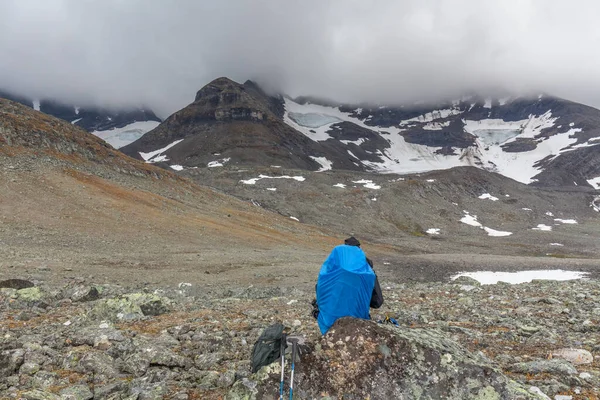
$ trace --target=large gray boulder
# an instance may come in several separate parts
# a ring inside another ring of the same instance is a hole
[[[295,393],[299,399],[319,399],[328,397],[332,399],[367,398],[374,400],[400,399],[409,400],[413,399],[500,400],[536,399],[541,398],[508,378],[483,355],[471,353],[438,331],[431,329],[414,329],[379,324],[369,321],[343,317],[337,321],[310,353],[303,356],[296,366],[295,379]],[[277,362],[236,383],[226,399],[254,399],[271,398],[277,395],[280,370]]]

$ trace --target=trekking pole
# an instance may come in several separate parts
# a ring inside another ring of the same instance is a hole
[[[283,400],[284,386],[284,377],[285,355],[285,350],[287,343],[287,338],[285,333],[282,335],[280,348],[281,358],[281,372],[280,391],[280,395],[279,400]]]
[[[293,391],[294,373],[296,356],[297,350],[297,346],[299,339],[297,338],[290,338],[289,340],[292,344],[292,364],[291,368],[290,387],[290,395],[288,399],[293,400]]]

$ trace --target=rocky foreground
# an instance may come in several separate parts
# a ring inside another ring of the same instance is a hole
[[[281,321],[294,333],[305,337],[307,345],[296,369],[296,397],[303,399],[438,399],[596,399],[600,396],[600,293],[600,281],[582,280],[564,282],[542,281],[517,285],[501,284],[481,286],[467,277],[450,283],[420,283],[384,286],[385,305],[371,315],[375,319],[395,318],[400,326],[348,319],[340,320],[323,338],[310,314],[311,289],[300,287],[263,287],[229,288],[203,287],[182,283],[176,287],[136,288],[96,283],[83,278],[75,278],[61,286],[14,279],[0,283],[0,399],[277,399],[280,371],[277,362],[251,375],[250,358],[253,344],[266,326]],[[286,383],[290,372],[286,367]]]

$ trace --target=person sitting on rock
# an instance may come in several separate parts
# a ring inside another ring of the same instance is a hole
[[[369,307],[377,308],[381,306],[383,302],[380,287],[370,261],[360,247],[360,243],[354,236],[345,240],[344,245],[336,246],[322,265],[317,282],[315,307],[313,314],[317,319],[321,333],[325,334],[338,318],[350,316],[357,318],[370,319]]]

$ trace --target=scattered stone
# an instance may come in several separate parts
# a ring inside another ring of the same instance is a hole
[[[84,302],[96,300],[100,297],[100,292],[96,287],[93,286],[89,287],[81,287],[75,290],[75,292],[71,295],[70,300],[77,302]]]
[[[94,395],[91,391],[88,386],[84,385],[75,385],[61,390],[60,394],[62,400],[88,400],[94,398]]]
[[[54,394],[53,393],[40,390],[35,389],[37,390],[33,390],[27,391],[21,394],[21,398],[25,400],[61,400],[61,397]]]
[[[593,355],[589,351],[582,349],[563,348],[552,352],[552,356],[564,359],[570,362],[575,365],[588,364],[592,363],[594,360]]]
[[[569,361],[561,359],[553,359],[551,360],[538,360],[529,362],[517,363],[510,366],[509,370],[513,372],[528,374],[536,374],[545,373],[556,374],[560,376],[577,375],[577,371]]]
[[[0,281],[0,288],[5,288],[16,289],[18,290],[23,289],[30,288],[35,286],[33,282],[25,280],[19,279],[7,279],[9,280]]]

